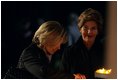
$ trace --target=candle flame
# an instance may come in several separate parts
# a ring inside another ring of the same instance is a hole
[[[101,69],[96,70],[96,73],[105,74],[110,74],[111,73],[111,69],[106,70],[106,69],[103,68]]]

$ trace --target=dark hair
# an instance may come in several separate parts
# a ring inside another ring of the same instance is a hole
[[[90,21],[95,21],[97,23],[98,27],[97,26],[99,34],[102,30],[103,20],[101,15],[98,11],[91,8],[89,8],[87,9],[81,13],[78,19],[78,26],[80,30],[81,28],[84,24],[85,22]]]

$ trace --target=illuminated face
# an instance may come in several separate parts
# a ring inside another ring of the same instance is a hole
[[[59,39],[61,40],[53,41],[53,40],[50,42],[46,44],[45,43],[45,48],[48,52],[49,54],[53,54],[58,50],[59,50],[62,43],[63,43],[63,39]]]
[[[97,24],[95,21],[87,21],[87,23],[86,21],[80,30],[81,35],[82,33],[82,38],[84,42],[89,43],[93,43],[94,42],[96,37],[98,33]]]

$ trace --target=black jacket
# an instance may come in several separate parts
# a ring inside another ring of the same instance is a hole
[[[87,49],[83,43],[82,37],[80,37],[76,44],[73,45],[68,48],[64,54],[63,58],[63,62],[66,72],[73,74],[75,73],[79,73],[83,74],[88,78],[92,78],[90,79],[94,78],[94,73],[96,69],[103,67],[103,61],[104,63],[103,58],[103,51],[104,53],[103,48],[104,48],[103,45],[98,38],[96,39],[94,44],[90,50]]]
[[[53,78],[51,79],[56,78],[58,79],[59,78],[67,78],[63,72],[63,70],[61,66],[61,60],[62,54],[62,50],[56,52],[52,57],[51,61],[50,63],[44,52],[42,49],[38,48],[36,44],[32,43],[30,46],[25,49],[24,50],[21,56],[18,64],[18,68],[25,70],[29,72],[34,76],[37,78],[46,79]]]

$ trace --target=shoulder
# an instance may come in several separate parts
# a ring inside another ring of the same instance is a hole
[[[21,55],[21,56],[25,58],[25,57],[32,56],[36,56],[36,58],[39,54],[40,56],[41,49],[37,47],[37,45],[33,43],[31,43],[28,47],[24,49]]]
[[[32,43],[22,51],[32,51],[36,49],[37,48],[39,48],[35,45],[37,44]]]
[[[106,43],[105,38],[97,38],[96,42],[97,46],[104,47],[105,45],[105,41]]]
[[[82,37],[80,36],[77,41],[77,42],[70,46],[68,48],[72,50],[80,49],[82,45],[83,41],[82,43]]]
[[[82,43],[81,45],[81,39],[79,38],[77,42],[72,45],[67,47],[65,51],[65,55],[74,56],[76,55],[73,55],[80,51]]]

